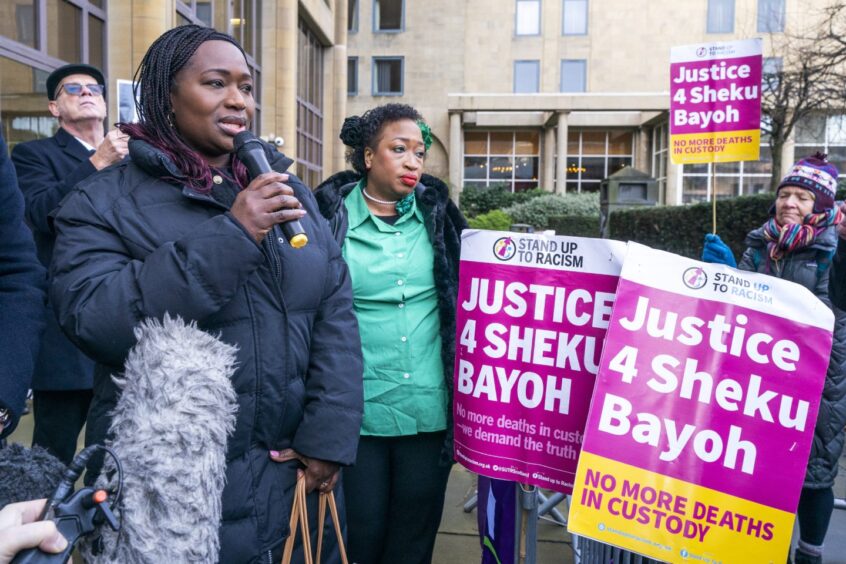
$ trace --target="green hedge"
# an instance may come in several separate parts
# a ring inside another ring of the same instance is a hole
[[[709,202],[682,206],[661,206],[612,212],[610,219],[610,238],[624,241],[631,240],[656,248],[693,258],[701,257],[704,235],[712,231],[712,204]],[[746,248],[744,242],[746,234],[751,230],[762,225],[774,200],[774,196],[768,193],[721,200],[717,201],[717,232],[723,241],[729,245],[738,259]]]
[[[599,216],[588,216],[569,215],[549,217],[548,229],[554,230],[557,235],[585,237],[591,237],[595,238],[599,237]]]
[[[598,193],[584,193],[548,194],[534,198],[526,202],[508,207],[504,211],[513,218],[514,222],[532,225],[537,230],[543,230],[551,228],[549,223],[550,217],[561,216],[599,216],[599,204]]]
[[[500,231],[508,231],[513,222],[512,218],[507,214],[501,210],[497,209],[473,218],[468,218],[468,223],[471,228],[478,229],[482,229]]]
[[[467,218],[475,217],[497,209],[503,209],[516,204],[525,202],[531,199],[548,193],[541,189],[536,189],[518,192],[510,192],[510,186],[496,185],[489,187],[476,187],[468,186],[464,188],[460,195],[460,209]]]

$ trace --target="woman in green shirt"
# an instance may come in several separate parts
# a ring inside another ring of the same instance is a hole
[[[442,511],[445,491],[452,460],[452,379],[454,360],[455,314],[461,230],[468,225],[450,198],[447,185],[423,172],[426,153],[432,141],[430,130],[416,110],[407,105],[387,104],[345,120],[340,138],[349,148],[347,158],[355,170],[336,174],[318,187],[316,194],[322,214],[329,220],[351,272],[355,312],[360,326],[364,364],[365,409],[356,464],[343,472],[349,531],[348,547],[351,560],[360,564],[430,563]]]

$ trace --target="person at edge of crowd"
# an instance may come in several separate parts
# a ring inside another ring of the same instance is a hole
[[[811,291],[834,312],[835,320],[832,350],[814,433],[813,441],[797,513],[800,536],[793,560],[795,564],[822,563],[823,544],[834,505],[833,483],[838,472],[838,462],[844,446],[844,426],[846,422],[846,312],[833,305],[830,295],[831,260],[837,246],[836,228],[844,218],[834,201],[837,184],[838,170],[826,160],[826,155],[818,153],[795,163],[791,171],[779,184],[769,219],[760,227],[750,232],[746,239],[747,248],[737,268],[771,275],[800,284]],[[736,266],[730,248],[716,235],[708,234],[706,238],[702,257],[704,261]]]
[[[0,365],[0,440],[13,432],[17,425],[25,404],[26,395],[32,376],[44,326],[46,275],[44,267],[39,263],[31,234],[24,222],[24,201],[18,188],[15,171],[9,158],[5,141],[0,132],[0,341],[4,357]]]
[[[47,77],[48,110],[58,121],[60,127],[54,136],[17,144],[11,153],[26,204],[26,219],[33,232],[39,259],[47,269],[51,263],[55,236],[47,217],[76,183],[123,158],[127,152],[127,137],[116,129],[105,134],[106,103],[104,97],[104,77],[98,68],[84,64],[69,64],[56,69]],[[32,380],[34,417],[33,444],[43,446],[67,465],[75,455],[79,435],[85,423],[92,396],[94,363],[74,346],[63,334],[53,315],[49,313]]]
[[[347,159],[355,170],[336,174],[320,185],[315,193],[322,214],[328,219],[350,269],[356,315],[360,326],[364,366],[365,409],[356,465],[343,471],[348,518],[350,559],[360,564],[426,563],[431,561],[452,460],[452,379],[455,348],[455,321],[461,232],[468,224],[449,197],[448,187],[436,178],[423,174],[426,154],[432,142],[430,130],[416,110],[406,105],[387,104],[346,119],[339,138],[349,147]]]
[[[9,564],[18,553],[26,549],[38,547],[41,551],[51,554],[59,554],[67,548],[68,541],[58,530],[53,520],[41,521],[37,520],[43,509],[47,499],[43,499],[9,504],[0,509],[0,564]]]
[[[354,462],[362,411],[361,350],[347,267],[309,189],[287,171],[293,161],[261,141],[273,170],[249,181],[246,166],[233,155],[234,136],[251,128],[255,109],[254,84],[244,51],[232,37],[205,27],[186,25],[169,30],[155,40],[146,53],[135,76],[141,90],[138,123],[118,125],[129,137],[129,159],[77,185],[54,216],[57,236],[53,262],[51,294],[59,323],[72,339],[98,363],[86,438],[89,445],[108,437],[109,415],[120,393],[109,375],[120,370],[135,340],[133,329],[143,319],[179,316],[238,348],[236,371],[232,379],[239,401],[235,431],[228,441],[226,483],[222,498],[220,561],[231,564],[281,560],[298,473],[304,473],[308,491],[330,492],[338,479],[339,466]],[[298,218],[310,239],[307,246],[295,250],[283,236],[280,223]],[[303,470],[298,461],[277,462],[271,458],[293,448],[307,465]],[[308,496],[316,507],[317,495]]]

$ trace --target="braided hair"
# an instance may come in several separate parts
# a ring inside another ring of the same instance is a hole
[[[339,136],[342,142],[347,146],[346,159],[360,175],[366,176],[367,172],[364,157],[365,148],[369,147],[375,151],[383,129],[388,124],[406,119],[416,122],[421,121],[422,117],[413,107],[403,104],[391,103],[373,108],[365,112],[360,116],[352,116],[345,119]]]
[[[196,25],[184,25],[169,30],[156,39],[147,51],[134,75],[134,89],[136,109],[139,119],[138,123],[119,123],[118,128],[132,138],[143,140],[163,152],[187,176],[189,184],[198,191],[208,193],[212,186],[212,174],[210,165],[187,143],[175,127],[170,96],[174,89],[174,79],[178,72],[183,69],[200,46],[207,41],[223,41],[233,44],[244,54],[243,49],[233,37],[210,28]],[[246,167],[234,157],[232,163],[234,179],[243,187],[250,183]]]

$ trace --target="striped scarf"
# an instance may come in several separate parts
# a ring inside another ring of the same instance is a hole
[[[792,224],[782,225],[778,223],[775,217],[770,218],[763,226],[763,232],[764,238],[768,243],[769,258],[774,261],[781,260],[784,256],[797,250],[812,245],[819,234],[829,227],[840,223],[844,217],[837,206],[820,213],[811,213],[806,216],[802,224]]]

